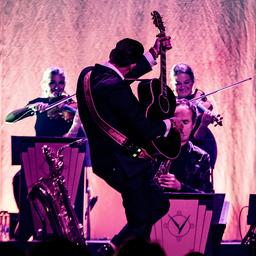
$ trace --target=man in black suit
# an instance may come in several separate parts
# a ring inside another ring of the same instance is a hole
[[[103,64],[97,64],[93,67],[83,69],[78,79],[77,94],[78,106],[79,114],[89,140],[91,160],[94,173],[101,177],[112,187],[121,193],[127,219],[127,223],[121,231],[111,239],[111,244],[101,249],[101,255],[112,255],[113,251],[113,247],[118,247],[129,237],[141,237],[149,239],[152,225],[163,216],[169,210],[169,202],[160,189],[151,181],[159,166],[158,161],[148,156],[136,156],[136,147],[127,147],[119,144],[100,128],[96,121],[98,117],[123,134],[135,145],[140,147],[152,140],[160,136],[167,136],[174,121],[178,130],[182,127],[181,122],[175,119],[172,120],[168,119],[162,121],[150,120],[146,118],[141,106],[131,89],[127,78],[137,78],[150,71],[152,66],[156,63],[156,59],[160,53],[160,43],[167,50],[171,49],[170,37],[166,36],[157,39],[154,45],[149,51],[144,54],[144,46],[139,42],[132,39],[126,38],[118,42],[109,55],[109,61]],[[85,88],[90,88],[93,103],[88,102],[88,90],[85,94]],[[84,82],[85,76],[86,78],[90,70],[89,83]],[[94,103],[95,111],[91,111]]]

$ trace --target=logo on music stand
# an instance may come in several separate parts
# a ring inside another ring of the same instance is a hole
[[[169,219],[169,220],[166,224],[165,222],[165,227],[167,228],[169,232],[172,236],[176,237],[177,241],[181,241],[183,236],[184,237],[189,233],[190,229],[194,228],[194,225],[190,223],[189,219],[190,217],[190,215],[187,216],[183,215],[181,211],[177,211],[176,215],[170,216],[172,215],[168,215]]]

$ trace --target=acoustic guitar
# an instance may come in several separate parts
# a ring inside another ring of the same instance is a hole
[[[147,118],[155,120],[162,120],[167,119],[173,117],[176,106],[176,99],[171,89],[167,86],[166,77],[166,50],[162,44],[160,50],[160,79],[153,79],[149,81],[139,83],[138,88],[138,96],[139,100],[145,111],[145,114]],[[151,141],[146,150],[151,155],[159,155],[167,159],[173,159],[177,157],[180,151],[181,143],[180,138],[180,134],[175,128],[171,128],[168,137],[160,137]],[[153,22],[160,32],[158,36],[160,37],[165,36],[165,28],[162,19],[160,15],[156,10],[151,13]]]

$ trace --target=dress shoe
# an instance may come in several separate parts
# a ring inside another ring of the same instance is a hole
[[[111,245],[109,244],[104,244],[104,245],[100,247],[97,251],[97,255],[100,256],[113,256],[115,252],[115,251]]]

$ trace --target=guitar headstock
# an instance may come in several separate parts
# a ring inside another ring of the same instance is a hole
[[[161,35],[163,34],[164,36],[165,32],[165,28],[164,24],[162,20],[162,18],[158,12],[156,11],[154,11],[151,13],[154,25],[159,29]]]

